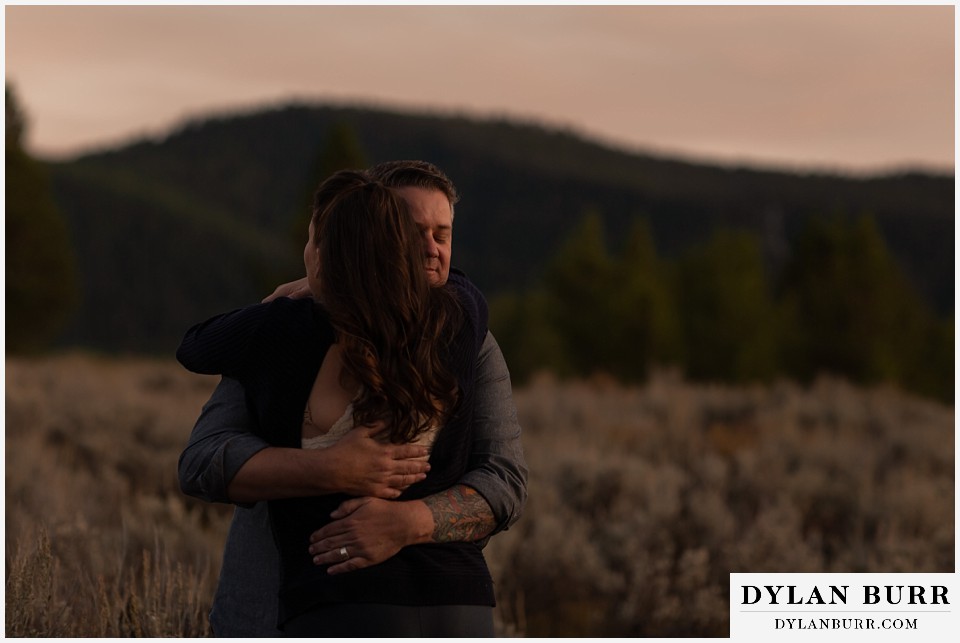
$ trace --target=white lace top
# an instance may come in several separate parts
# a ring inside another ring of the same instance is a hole
[[[353,427],[353,404],[349,403],[343,414],[325,434],[301,439],[301,447],[305,449],[313,449],[328,448],[344,437]],[[434,426],[419,435],[411,444],[424,445],[430,450],[436,438],[439,426]]]

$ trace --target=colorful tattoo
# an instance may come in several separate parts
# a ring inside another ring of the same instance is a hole
[[[433,542],[472,542],[483,538],[491,533],[495,526],[494,516],[490,507],[484,498],[472,488],[464,485],[456,485],[445,491],[423,499],[433,515],[434,523]]]

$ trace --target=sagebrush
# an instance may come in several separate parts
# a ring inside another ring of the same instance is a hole
[[[912,397],[891,388],[861,389],[835,379],[820,379],[806,389],[787,382],[761,387],[694,386],[669,373],[656,373],[644,387],[624,387],[604,378],[567,383],[543,376],[515,393],[531,475],[527,511],[514,528],[493,538],[486,551],[498,591],[497,629],[504,636],[728,636],[728,574],[734,572],[950,572],[954,570],[954,408]],[[180,494],[176,480],[176,459],[216,379],[186,373],[172,361],[102,358],[75,354],[35,360],[6,359],[6,635],[11,636],[206,636],[208,614],[231,507],[198,502]]]

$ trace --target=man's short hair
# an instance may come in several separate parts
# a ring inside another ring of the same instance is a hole
[[[373,178],[392,188],[414,187],[437,190],[446,195],[450,203],[452,212],[454,204],[459,200],[459,195],[452,181],[436,166],[429,162],[417,160],[400,160],[380,163],[369,168],[367,172]]]

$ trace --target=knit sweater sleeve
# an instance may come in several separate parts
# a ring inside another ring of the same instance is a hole
[[[254,339],[265,319],[266,305],[256,305],[217,315],[188,329],[177,351],[176,356],[179,362],[190,371],[203,374],[220,374],[239,378],[249,362],[248,353],[255,344]]]
[[[203,374],[220,374],[244,381],[252,369],[261,367],[268,360],[270,351],[276,348],[276,338],[281,334],[276,327],[289,317],[288,312],[296,303],[289,299],[281,298],[269,303],[253,305],[215,316],[190,328],[186,333],[176,353],[177,359],[188,370]]]
[[[486,300],[482,293],[467,277],[463,272],[453,269],[450,273],[448,281],[456,293],[465,314],[465,329],[467,336],[463,338],[467,345],[463,347],[463,354],[475,360],[484,341],[488,328],[488,308]]]

